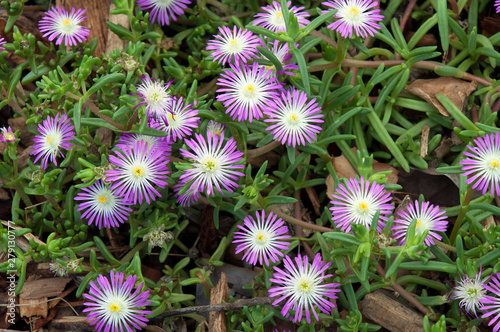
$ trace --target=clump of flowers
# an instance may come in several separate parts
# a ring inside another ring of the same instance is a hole
[[[500,196],[500,132],[496,132],[482,137],[478,137],[473,140],[475,147],[468,145],[467,147],[470,151],[465,151],[464,155],[468,157],[462,160],[460,163],[464,172],[462,176],[470,176],[465,183],[472,184],[472,188],[480,191],[484,195],[489,191],[492,197]]]
[[[481,300],[485,299],[486,294],[486,290],[484,286],[489,277],[481,279],[481,271],[472,278],[470,278],[466,275],[463,275],[460,280],[457,281],[458,285],[453,288],[450,294],[449,299],[454,300],[460,300],[459,304],[461,311],[464,310],[467,314],[472,315],[479,319],[476,312],[477,309],[481,309],[483,305],[481,302]]]
[[[78,205],[78,211],[85,210],[81,217],[89,220],[88,221],[89,226],[95,221],[96,226],[100,229],[103,225],[104,228],[118,227],[120,223],[123,223],[128,220],[130,214],[133,210],[124,203],[122,197],[117,196],[115,192],[107,187],[101,179],[92,185],[86,188],[82,188],[83,192],[78,193],[74,200],[81,201],[85,201]]]
[[[213,51],[211,55],[215,60],[223,65],[227,62],[230,63],[239,63],[240,61],[245,63],[250,60],[258,54],[257,47],[262,44],[261,39],[245,28],[238,28],[234,26],[232,32],[230,28],[223,26],[225,27],[219,27],[220,35],[214,35],[215,39],[209,41],[207,45],[207,50],[211,50]]]
[[[282,12],[281,3],[274,0],[271,5],[265,6],[261,8],[265,13],[259,13],[254,16],[255,20],[253,21],[253,25],[257,25],[275,32],[280,31],[286,31],[286,27]],[[298,7],[294,6],[288,9],[291,12],[293,12],[299,24],[299,27],[303,27],[309,24],[311,22],[305,17],[309,17],[309,13],[301,11],[305,8],[303,7]],[[287,6],[290,7],[292,1],[288,1]]]
[[[76,10],[73,6],[69,14],[63,7],[56,6],[47,11],[45,16],[39,21],[39,29],[42,34],[43,32],[43,37],[48,37],[49,41],[56,39],[55,44],[58,45],[63,44],[66,46],[75,46],[79,43],[86,41],[88,34],[89,36],[90,30],[86,27],[79,24],[87,17],[83,16],[87,9],[80,9]]]
[[[378,5],[378,1],[372,0],[330,0],[321,4],[338,10],[334,16],[340,19],[327,26],[329,29],[338,31],[341,36],[345,38],[352,38],[354,32],[357,37],[367,38],[369,36],[374,36],[380,28],[380,24],[375,23],[383,20],[383,15],[380,15],[380,9],[372,9]],[[324,14],[329,11],[323,11]]]
[[[308,102],[307,94],[294,88],[292,88],[287,91],[282,92],[280,98],[272,100],[270,105],[264,113],[270,117],[263,121],[273,123],[267,129],[274,135],[273,138],[279,141],[284,145],[294,146],[307,144],[305,142],[311,143],[316,140],[315,134],[317,134],[321,131],[321,127],[314,124],[319,124],[323,123],[321,109],[314,98]]]
[[[338,189],[333,196],[333,200],[330,202],[333,206],[330,208],[333,222],[343,231],[347,233],[351,230],[351,222],[364,225],[369,229],[376,211],[380,211],[377,229],[380,233],[387,222],[389,216],[394,208],[390,203],[391,199],[390,193],[385,190],[383,185],[365,180],[362,176],[359,181],[356,179],[348,179],[345,187],[341,182]]]
[[[262,265],[269,265],[269,261],[276,262],[280,261],[278,256],[284,256],[280,250],[288,250],[290,243],[282,241],[292,236],[287,235],[288,229],[283,220],[272,212],[265,218],[265,210],[256,213],[256,220],[251,216],[244,217],[244,226],[236,225],[242,232],[234,232],[234,238],[233,243],[238,243],[236,250],[236,254],[245,251],[242,259],[255,266],[257,262]]]
[[[178,16],[182,15],[184,13],[184,9],[188,8],[188,6],[192,0],[138,0],[137,3],[141,11],[152,9],[150,15],[150,21],[154,23],[156,22],[162,25],[170,25],[170,19],[176,21]]]
[[[428,234],[424,241],[425,245],[428,246],[435,244],[434,240],[440,240],[441,236],[435,232],[439,231],[445,233],[448,223],[446,215],[444,217],[445,211],[440,211],[439,206],[435,206],[427,202],[420,203],[417,199],[414,204],[409,204],[406,210],[403,210],[398,213],[400,218],[394,220],[394,224],[391,229],[395,231],[393,235],[395,239],[401,239],[399,244],[403,245],[405,242],[405,238],[407,230],[412,222],[416,221],[416,227],[415,229],[416,235],[420,235],[428,230]]]
[[[200,192],[205,192],[206,195],[210,196],[215,194],[215,189],[222,194],[222,187],[231,193],[238,186],[236,182],[240,176],[245,176],[238,170],[244,168],[244,165],[235,164],[241,161],[243,153],[236,150],[236,141],[232,138],[224,144],[224,132],[220,136],[207,131],[207,140],[201,135],[195,133],[195,139],[185,139],[186,144],[193,152],[181,149],[181,154],[186,158],[191,159],[193,168],[186,170],[180,178],[181,182],[189,186],[189,192],[194,194]]]
[[[269,108],[272,100],[278,96],[277,90],[281,88],[281,86],[274,77],[271,77],[271,71],[259,66],[257,62],[254,62],[251,67],[243,64],[230,65],[231,70],[226,70],[221,74],[221,78],[218,79],[217,84],[220,88],[216,92],[218,93],[217,100],[223,102],[223,106],[227,108],[226,113],[230,114],[233,120],[243,121],[247,119],[250,123],[254,119],[258,120],[263,118],[263,111]]]
[[[289,314],[290,309],[295,312],[292,321],[295,322],[301,321],[305,310],[306,321],[311,324],[311,312],[318,321],[318,316],[315,309],[315,306],[326,314],[330,314],[331,310],[335,308],[335,305],[325,298],[336,299],[335,293],[340,292],[338,283],[329,283],[323,284],[324,280],[333,275],[324,273],[330,266],[332,262],[326,263],[322,259],[321,255],[317,253],[312,264],[308,263],[307,256],[301,256],[300,254],[294,259],[295,264],[289,256],[285,256],[283,261],[284,265],[283,270],[277,267],[273,267],[275,271],[270,281],[279,285],[269,288],[269,297],[280,296],[272,305],[276,306],[284,300],[286,301],[281,312],[283,316],[292,318]]]
[[[38,127],[40,134],[35,136],[33,150],[29,155],[36,155],[34,162],[36,163],[40,158],[42,159],[41,166],[42,169],[47,169],[49,159],[53,164],[57,166],[56,157],[59,155],[64,156],[60,149],[70,150],[73,144],[69,142],[75,137],[74,127],[71,123],[67,115],[63,114],[62,116],[58,113],[55,118],[49,115]]]
[[[90,281],[90,292],[82,295],[91,302],[84,302],[85,309],[82,311],[87,313],[87,320],[99,331],[103,330],[116,332],[121,331],[132,331],[132,328],[141,330],[141,327],[145,327],[148,320],[144,315],[153,313],[148,310],[140,309],[152,303],[152,301],[148,301],[149,295],[149,291],[142,291],[144,283],[142,283],[137,287],[136,291],[132,293],[137,277],[136,275],[128,275],[124,282],[124,273],[111,271],[110,276],[111,284],[108,278],[102,275],[98,276],[96,282]]]

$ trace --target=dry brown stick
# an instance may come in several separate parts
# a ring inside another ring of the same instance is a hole
[[[294,203],[294,212],[295,218],[300,219],[302,218],[301,204],[300,195],[300,189],[295,192],[294,197],[294,198],[298,201]],[[311,260],[314,260],[315,255],[308,243],[302,240],[300,241],[306,253]],[[296,236],[303,239],[304,235],[303,228],[297,224],[295,228],[296,232]]]
[[[404,13],[400,23],[400,29],[402,33],[410,16],[417,1],[418,0],[410,0],[410,1]]]
[[[259,297],[247,299],[239,299],[232,303],[227,303],[208,305],[187,307],[183,308],[170,310],[163,313],[155,317],[155,319],[176,316],[184,315],[194,313],[203,313],[213,311],[232,311],[239,310],[246,306],[249,307],[260,305],[270,305],[280,297],[277,296],[275,297]]]

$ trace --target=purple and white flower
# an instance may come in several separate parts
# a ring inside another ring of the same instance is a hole
[[[182,97],[178,98],[173,97],[171,104],[170,111],[165,113],[157,118],[156,120],[152,120],[150,126],[157,129],[168,133],[167,139],[174,142],[192,134],[193,130],[198,127],[200,119],[197,110],[192,109],[192,104],[184,105]]]
[[[415,235],[420,235],[427,231],[429,232],[424,242],[427,247],[435,244],[434,240],[440,240],[442,237],[435,232],[445,232],[448,224],[447,217],[444,215],[446,211],[441,211],[437,205],[435,206],[427,202],[420,203],[417,199],[414,204],[409,204],[405,210],[398,212],[399,218],[394,220],[394,223],[391,229],[395,231],[393,235],[395,239],[400,239],[400,245],[405,244],[407,230],[410,226],[412,222],[416,222]]]
[[[70,150],[73,144],[69,142],[75,137],[74,127],[66,114],[61,115],[58,113],[55,118],[49,115],[42,123],[38,125],[38,130],[41,134],[35,136],[33,150],[29,155],[37,155],[34,161],[35,163],[42,157],[41,167],[43,170],[47,169],[49,157],[52,163],[57,166],[56,157],[60,154],[63,158],[64,156],[60,149]]]
[[[170,20],[176,21],[178,16],[184,15],[184,10],[188,8],[188,6],[191,2],[191,0],[137,0],[137,4],[141,11],[152,9],[149,17],[151,22],[155,23],[156,22],[162,25],[170,25]]]
[[[275,307],[285,299],[285,304],[282,309],[281,314],[286,317],[290,317],[294,323],[298,322],[302,320],[304,309],[307,322],[311,324],[311,312],[318,321],[318,316],[315,309],[317,307],[326,314],[330,314],[331,310],[336,306],[328,299],[337,299],[335,293],[340,292],[338,283],[323,283],[325,279],[333,275],[325,273],[332,263],[323,261],[321,255],[317,253],[312,264],[308,263],[307,256],[301,256],[300,254],[294,259],[295,264],[289,256],[285,256],[283,260],[284,266],[283,270],[275,266],[273,267],[275,271],[270,281],[279,285],[273,286],[269,289],[269,297],[280,296],[273,304]],[[289,312],[290,309],[294,311],[293,320]]]
[[[140,106],[144,106],[149,119],[156,119],[161,116],[170,111],[172,100],[173,99],[169,88],[173,81],[166,83],[161,82],[146,75],[141,75],[141,83],[137,87],[137,93],[132,94],[140,97],[135,100],[141,102],[135,106],[134,109]]]
[[[90,287],[89,293],[82,294],[90,302],[84,302],[85,309],[82,311],[87,313],[87,319],[91,325],[95,325],[95,329],[100,332],[101,330],[114,332],[139,330],[147,325],[148,319],[144,316],[152,313],[152,311],[140,309],[152,303],[149,299],[149,291],[142,291],[144,283],[141,283],[133,293],[133,290],[137,277],[136,275],[130,275],[124,280],[124,273],[111,271],[110,276],[111,284],[108,278],[102,275],[98,276],[96,282],[92,281],[89,283]]]
[[[79,24],[87,17],[83,16],[87,9],[75,9],[73,6],[69,14],[63,7],[56,6],[47,11],[45,16],[39,21],[39,29],[42,34],[43,32],[43,37],[48,37],[49,41],[56,39],[55,44],[58,45],[63,44],[66,46],[75,46],[79,43],[85,42],[90,32],[90,30],[86,27]]]
[[[211,50],[213,51],[211,55],[215,60],[223,65],[227,62],[234,64],[240,62],[240,61],[245,63],[253,58],[258,54],[257,47],[262,44],[261,39],[245,28],[238,28],[234,26],[232,32],[230,28],[223,26],[224,27],[219,27],[220,35],[214,35],[215,39],[208,41],[207,50]]]
[[[10,143],[15,142],[17,138],[15,133],[12,130],[10,126],[8,128],[2,127],[4,128],[0,128],[1,132],[0,137],[0,142]]]
[[[272,5],[268,5],[261,8],[265,12],[256,14],[252,25],[257,25],[275,32],[282,31],[286,31],[286,27],[284,19],[282,12],[281,3],[276,1],[273,1]],[[301,11],[306,7],[298,7],[294,6],[290,8],[291,2],[292,1],[288,1],[287,6],[289,7],[289,11],[293,13],[297,19],[300,28],[304,27],[311,22],[305,17],[309,17],[309,13]]]
[[[233,242],[238,244],[235,250],[236,254],[245,251],[242,259],[253,265],[260,264],[269,266],[269,261],[277,263],[281,259],[277,256],[284,256],[280,250],[288,250],[290,243],[282,240],[292,237],[286,234],[288,229],[283,220],[272,212],[266,218],[264,210],[256,212],[256,220],[251,216],[244,217],[244,226],[236,225],[242,231],[238,232],[234,232],[234,238]]]

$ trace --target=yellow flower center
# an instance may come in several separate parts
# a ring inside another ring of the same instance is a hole
[[[492,160],[491,165],[493,168],[497,168],[499,166],[499,162],[497,161],[493,161]]]
[[[276,16],[279,18],[283,17],[283,15],[281,11],[276,11]]]
[[[205,169],[210,172],[215,170],[216,168],[216,164],[215,160],[211,159],[211,160],[206,161],[204,165]]]
[[[106,203],[106,199],[102,194],[99,198],[99,202],[103,204]]]
[[[113,303],[109,306],[109,308],[110,310],[115,313],[119,312],[120,308],[119,306]]]
[[[367,209],[367,207],[368,207],[366,203],[362,202],[360,203],[360,207],[363,211]]]
[[[236,46],[237,41],[235,39],[231,39],[229,42],[230,44],[234,46],[235,44]]]
[[[419,227],[421,223],[422,222],[418,219],[417,218],[416,227]]]
[[[300,287],[302,291],[307,292],[308,292],[310,288],[310,284],[311,283],[307,282],[304,281],[300,283]]]
[[[476,295],[477,294],[477,290],[473,288],[469,288],[468,292],[467,290],[468,295],[472,297]]]
[[[134,173],[137,177],[141,177],[142,176],[144,172],[143,171],[140,167],[135,167],[134,169]]]
[[[291,118],[292,121],[295,121],[296,119],[296,115],[294,114],[292,114],[290,118]]]
[[[53,137],[49,136],[47,138],[47,143],[51,144],[50,143],[52,142],[52,138]]]
[[[253,85],[248,85],[247,88],[247,92],[252,93],[253,93],[255,89]]]
[[[354,7],[351,7],[350,10],[352,15],[358,15],[360,13],[358,9]]]
[[[63,21],[64,26],[65,25],[69,25],[70,24],[70,20],[66,19]]]
[[[262,242],[264,240],[264,236],[261,232],[261,234],[258,234],[256,238],[257,238],[257,241]]]

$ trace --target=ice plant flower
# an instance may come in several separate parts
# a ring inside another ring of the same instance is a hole
[[[5,39],[2,37],[0,37],[0,50],[5,50],[5,49],[2,45],[6,43]]]
[[[293,55],[289,54],[289,49],[287,43],[282,43],[279,41],[275,41],[271,43],[272,47],[270,50],[276,57],[281,64],[283,69],[279,70],[273,65],[271,66],[263,66],[268,70],[272,71],[270,76],[274,77],[277,75],[283,74],[293,76],[296,74],[293,72],[288,71],[294,69],[300,69],[295,63],[288,63],[293,57]],[[263,57],[265,60],[269,60],[264,55]],[[263,46],[267,48],[267,46]]]
[[[78,205],[78,211],[85,210],[81,217],[87,219],[90,226],[95,220],[95,224],[99,229],[103,226],[105,228],[118,227],[120,223],[123,223],[128,220],[130,214],[133,210],[127,206],[128,204],[124,203],[122,197],[117,196],[115,192],[107,187],[101,179],[90,186],[85,188],[82,188],[83,192],[79,192],[74,199],[77,201],[84,201]]]
[[[170,112],[166,112],[162,115],[157,117],[157,120],[153,120],[150,126],[168,133],[167,139],[174,142],[192,134],[193,129],[198,127],[198,123],[200,119],[198,116],[198,111],[192,109],[192,104],[184,105],[182,96],[178,98],[173,97],[171,105]]]
[[[275,78],[271,76],[271,70],[267,70],[256,62],[250,67],[244,64],[230,65],[231,69],[223,71],[216,84],[221,88],[217,90],[217,101],[221,101],[226,109],[226,113],[230,114],[233,120],[243,121],[248,119],[250,123],[255,118],[257,121],[263,117],[263,111],[267,109],[272,99],[278,97],[277,90],[282,87]]]
[[[69,142],[75,137],[74,127],[71,123],[67,115],[63,114],[62,116],[58,113],[55,118],[49,115],[42,123],[38,125],[38,130],[41,134],[35,136],[33,150],[29,155],[37,155],[34,161],[35,163],[42,157],[41,168],[45,170],[47,167],[47,163],[49,159],[57,166],[56,158],[59,154],[64,157],[64,156],[60,149],[70,150],[73,144]]]
[[[152,8],[151,13],[149,17],[151,22],[155,23],[156,22],[162,25],[170,25],[170,19],[176,21],[178,16],[182,15],[184,11],[188,6],[192,0],[138,0],[137,3],[141,11],[147,10]]]
[[[69,14],[63,7],[56,6],[47,11],[45,16],[39,21],[39,29],[42,34],[43,32],[43,37],[48,37],[49,41],[56,39],[55,44],[58,45],[63,44],[66,46],[75,46],[79,43],[86,41],[88,34],[89,36],[90,30],[86,27],[79,24],[87,17],[82,15],[86,12],[85,8],[76,10],[73,6]]]
[[[331,0],[322,3],[323,5],[337,9],[337,13],[333,16],[340,19],[327,26],[329,29],[338,31],[343,38],[352,38],[354,32],[356,36],[366,38],[370,35],[372,37],[376,34],[378,29],[380,29],[380,25],[376,23],[383,20],[383,15],[380,15],[380,9],[371,9],[378,5],[377,0]],[[323,14],[329,11],[329,10],[323,12]]]
[[[124,281],[124,273],[111,271],[110,276],[111,284],[106,276],[100,275],[96,278],[97,284],[93,281],[89,282],[90,288],[89,292],[82,295],[90,302],[84,302],[85,309],[82,312],[88,312],[87,319],[91,325],[95,324],[95,328],[98,332],[102,330],[115,332],[124,331],[132,331],[133,328],[140,330],[147,325],[148,319],[144,316],[153,312],[140,309],[152,303],[149,299],[149,291],[142,291],[144,283],[141,283],[134,292],[132,292],[137,278],[137,275],[128,275]]]
[[[323,123],[321,109],[316,102],[315,98],[308,102],[307,94],[303,91],[298,90],[292,87],[291,89],[282,92],[281,96],[270,101],[269,107],[265,110],[265,114],[270,117],[263,122],[273,123],[265,129],[269,130],[276,140],[280,141],[284,145],[294,146],[298,145],[305,145],[306,142],[311,143],[316,140],[315,134],[317,134],[321,131],[321,127],[314,124]]]
[[[434,239],[438,240],[442,239],[440,235],[436,233],[438,231],[445,232],[449,221],[446,220],[445,211],[441,211],[437,205],[435,206],[426,201],[420,204],[417,199],[414,204],[409,204],[406,209],[397,213],[400,218],[394,220],[393,226],[391,229],[395,231],[393,235],[395,239],[401,239],[399,244],[403,245],[405,242],[405,238],[407,230],[412,222],[416,221],[415,235],[420,235],[429,230],[428,234],[424,241],[426,246],[430,246],[435,244]]]
[[[333,222],[344,232],[349,233],[351,229],[351,223],[361,224],[370,229],[373,218],[377,211],[380,211],[377,229],[380,233],[385,225],[394,208],[390,203],[391,199],[390,193],[385,190],[383,185],[365,180],[362,176],[359,181],[356,179],[348,179],[345,187],[341,182],[333,197],[331,210]]]
[[[224,131],[225,127],[225,125],[217,122],[213,120],[210,120],[207,125],[207,130],[212,133],[220,136]]]
[[[171,141],[166,137],[159,137],[140,134],[134,133],[122,133],[118,138],[118,143],[114,144],[116,149],[122,149],[128,146],[133,146],[134,142],[142,140],[148,143],[148,147],[156,146],[154,147],[162,152],[165,156],[169,156],[171,151]]]
[[[4,128],[0,128],[1,132],[0,137],[0,142],[11,143],[11,142],[15,142],[16,138],[17,138],[15,134],[12,130],[10,126],[8,128],[2,127]]]
[[[259,13],[254,16],[256,18],[253,22],[253,25],[257,25],[275,32],[282,31],[286,31],[286,27],[282,12],[281,3],[274,0],[272,4],[261,8],[266,13]],[[293,12],[299,24],[299,27],[303,27],[309,24],[311,22],[305,17],[309,17],[309,13],[305,12],[300,12],[306,7],[298,7],[294,6],[288,11]],[[287,6],[290,7],[292,1],[288,1]]]
[[[144,198],[148,204],[155,200],[155,196],[161,197],[160,193],[154,188],[153,183],[164,189],[167,184],[167,174],[169,174],[167,165],[169,161],[162,151],[153,146],[149,147],[147,142],[141,140],[134,142],[132,146],[124,146],[123,149],[115,151],[115,155],[110,155],[109,160],[115,167],[115,169],[107,170],[106,173],[107,181],[112,181],[111,190],[115,191],[117,195],[124,197],[124,202],[131,204],[142,204]]]
[[[463,176],[473,175],[465,182],[469,184],[473,183],[472,188],[481,191],[484,196],[489,191],[492,197],[500,197],[500,132],[496,132],[485,136],[475,138],[474,141],[475,147],[468,145],[467,147],[470,151],[465,151],[464,155],[468,157],[462,160],[459,164],[462,164]]]
[[[307,322],[311,324],[311,312],[318,321],[318,316],[314,307],[317,306],[320,310],[326,314],[330,314],[335,305],[325,298],[336,299],[336,293],[341,291],[335,288],[341,285],[337,283],[330,283],[322,284],[325,279],[333,275],[324,273],[330,267],[331,262],[325,263],[319,253],[315,256],[312,264],[308,263],[307,256],[301,256],[300,252],[295,259],[295,264],[289,256],[285,256],[283,260],[284,266],[283,270],[275,266],[273,267],[275,271],[270,281],[279,285],[273,286],[269,289],[269,297],[280,296],[272,305],[276,306],[284,300],[286,300],[285,304],[282,309],[281,314],[286,317],[291,317],[288,310],[292,309],[295,313],[292,320],[295,323],[302,320],[304,309]]]
[[[149,118],[155,119],[167,112],[171,109],[172,96],[171,96],[169,88],[173,81],[166,83],[161,82],[146,75],[141,75],[141,83],[137,87],[137,92],[132,95],[139,95],[139,98],[135,100],[141,102],[134,107],[135,108],[144,105]]]
[[[236,225],[242,232],[234,232],[233,242],[238,244],[235,250],[236,254],[245,251],[242,259],[255,266],[257,262],[262,265],[269,265],[269,260],[276,263],[281,259],[277,256],[284,256],[280,250],[288,250],[290,243],[282,241],[292,236],[286,235],[288,229],[283,220],[272,212],[266,218],[265,214],[265,210],[255,212],[257,221],[251,216],[244,217],[244,226]]]
[[[479,321],[476,311],[477,309],[481,309],[482,305],[481,300],[485,299],[486,294],[486,290],[484,286],[487,280],[490,276],[485,277],[481,281],[481,271],[472,278],[470,278],[466,275],[461,276],[461,279],[457,281],[458,285],[454,287],[451,291],[449,298],[451,300],[460,300],[459,305],[461,311],[465,309],[465,313],[475,316]]]
[[[261,41],[257,35],[244,28],[238,28],[234,26],[232,32],[230,28],[223,26],[224,27],[219,27],[220,35],[214,35],[215,39],[209,40],[207,46],[207,50],[211,50],[213,51],[211,55],[215,60],[223,65],[227,62],[230,63],[237,63],[241,61],[245,63],[249,60],[255,57],[258,53],[257,46],[261,45]]]
[[[233,193],[233,189],[238,187],[236,182],[240,176],[245,176],[238,170],[244,168],[244,165],[237,165],[236,163],[241,161],[243,156],[242,152],[236,150],[236,141],[232,138],[226,143],[224,143],[224,132],[220,136],[207,131],[207,140],[202,135],[195,133],[195,139],[186,139],[185,143],[193,152],[180,149],[182,155],[186,158],[191,159],[193,168],[186,170],[180,178],[181,182],[185,183],[189,183],[189,193],[205,192],[206,196],[213,196],[215,193],[215,189],[222,194],[222,187],[228,191]]]
[[[491,276],[491,281],[484,285],[484,287],[487,291],[491,292],[491,295],[487,295],[482,299],[480,301],[484,306],[480,309],[485,312],[480,318],[486,318],[494,316],[488,324],[488,326],[495,324],[493,328],[493,332],[498,332],[500,329],[500,321],[498,320],[500,317],[500,272],[495,275]]]

